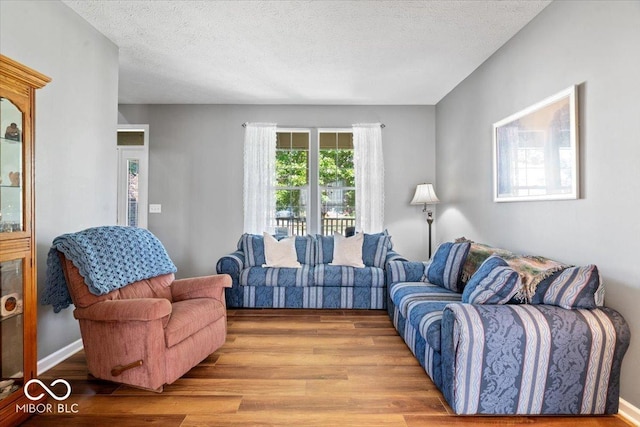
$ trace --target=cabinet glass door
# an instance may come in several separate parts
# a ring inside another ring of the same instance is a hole
[[[23,291],[23,259],[0,262],[0,372],[0,400],[4,399],[21,387],[24,380],[24,374],[23,370],[24,362],[23,350],[24,346]]]
[[[8,98],[0,98],[0,148],[0,232],[24,231],[23,211],[23,113]]]

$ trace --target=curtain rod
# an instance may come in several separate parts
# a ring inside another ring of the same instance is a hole
[[[285,128],[317,128],[317,126],[292,126],[278,125],[278,127]],[[353,126],[351,125],[347,126],[324,126],[321,128],[349,128]],[[246,129],[247,123],[247,122],[243,123],[242,122],[242,127]],[[380,128],[385,128],[385,124],[380,124]]]

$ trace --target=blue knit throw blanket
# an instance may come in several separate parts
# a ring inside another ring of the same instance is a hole
[[[162,243],[149,231],[141,228],[118,226],[105,226],[86,229],[79,232],[66,234],[56,237],[48,254],[45,288],[41,301],[44,304],[51,304],[56,313],[72,304],[58,251],[62,253],[78,268],[80,273],[92,294],[103,295],[134,282],[164,274],[175,273],[177,269],[169,257]]]

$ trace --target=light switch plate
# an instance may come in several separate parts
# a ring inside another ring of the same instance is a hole
[[[161,204],[150,204],[149,207],[149,213],[161,213]]]

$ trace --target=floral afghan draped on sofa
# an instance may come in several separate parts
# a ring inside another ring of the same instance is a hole
[[[334,236],[313,235],[289,237],[295,240],[295,251],[300,268],[266,267],[264,235],[244,234],[239,240],[236,251],[221,258],[216,267],[218,273],[226,273],[232,277],[233,285],[226,293],[227,307],[296,308],[373,309],[386,309],[387,296],[385,267],[390,260],[405,260],[392,249],[391,237],[386,232],[362,235],[361,256],[363,267],[355,267],[347,265],[334,265]]]
[[[388,311],[396,329],[457,414],[612,414],[618,411],[621,363],[630,341],[629,325],[617,311],[604,306],[604,289],[596,266],[569,266],[541,257],[517,255],[507,251],[463,240],[441,244],[430,262],[391,261],[387,268],[389,290]]]

